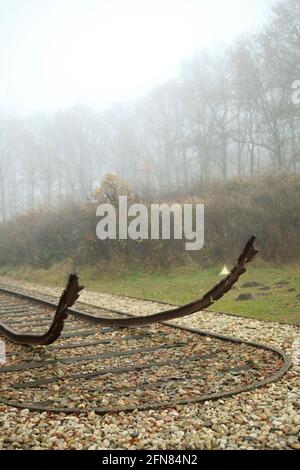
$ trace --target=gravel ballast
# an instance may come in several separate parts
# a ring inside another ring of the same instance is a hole
[[[246,392],[231,398],[191,405],[143,412],[136,411],[129,414],[121,413],[101,417],[92,412],[87,415],[70,415],[33,412],[0,405],[0,448],[5,449],[248,449],[300,449],[300,365],[298,348],[300,335],[299,327],[232,316],[210,312],[201,312],[174,322],[184,326],[197,328],[211,332],[266,344],[277,347],[294,358],[294,365],[280,381],[251,392]],[[142,315],[169,308],[168,305],[99,293],[86,290],[81,294],[81,301],[98,306],[110,308],[138,315]],[[36,294],[60,295],[61,289],[33,285],[1,278],[0,285],[18,289],[25,289],[29,293]]]

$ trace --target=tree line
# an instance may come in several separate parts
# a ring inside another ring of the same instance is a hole
[[[204,185],[216,179],[229,180],[232,176],[253,177],[267,169],[297,173],[300,167],[300,107],[292,99],[294,82],[300,79],[300,0],[283,0],[275,5],[265,26],[256,34],[243,36],[223,52],[202,51],[184,62],[177,77],[154,88],[148,95],[130,103],[114,104],[111,108],[99,111],[83,106],[78,106],[49,115],[39,114],[26,118],[0,113],[0,216],[3,221],[15,214],[41,207],[53,207],[63,202],[80,202],[87,199],[105,173],[115,172],[128,182],[135,192],[147,200],[168,195],[191,195]]]

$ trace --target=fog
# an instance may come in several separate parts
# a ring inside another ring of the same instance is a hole
[[[264,22],[270,5],[268,0],[76,0],[0,0],[0,104],[5,109],[28,115],[34,111],[54,111],[80,103],[99,109],[119,100],[128,100],[144,94],[157,84],[174,76],[178,72],[181,61],[202,48],[210,46],[221,47],[240,34],[254,30]]]
[[[253,177],[265,171],[299,172],[300,161],[300,0],[267,1],[217,0],[138,1],[52,0],[2,0],[0,4],[0,82],[0,217],[5,220],[18,213],[42,207],[52,208],[64,201],[87,201],[106,173],[113,173],[127,182],[139,196],[149,200],[165,197],[193,196],[200,188],[218,179],[226,181],[234,177]]]

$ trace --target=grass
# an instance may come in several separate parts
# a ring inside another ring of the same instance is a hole
[[[221,267],[217,266],[206,269],[194,266],[175,268],[170,271],[141,271],[124,269],[118,272],[101,266],[95,267],[77,267],[81,280],[87,288],[97,291],[177,304],[184,304],[199,297],[220,279],[218,275]],[[277,267],[254,264],[240,280],[235,288],[210,309],[252,318],[290,323],[300,325],[300,269],[298,265]],[[29,267],[7,268],[0,267],[0,274],[14,278],[56,286],[65,284],[66,272],[72,268],[68,262],[52,266],[49,270],[35,269]],[[236,300],[242,293],[248,293],[252,295],[252,299],[246,301]],[[250,287],[242,287],[247,282],[255,282],[260,285]]]

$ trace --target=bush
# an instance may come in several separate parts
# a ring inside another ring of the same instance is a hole
[[[109,260],[113,266],[137,264],[147,267],[168,267],[193,261],[207,265],[233,256],[233,251],[237,253],[248,237],[253,233],[257,235],[261,256],[265,261],[277,263],[300,261],[299,235],[300,231],[300,176],[283,173],[277,175],[266,175],[253,179],[234,179],[226,183],[215,182],[194,196],[192,202],[205,202],[205,246],[200,252],[185,252],[184,241],[178,240],[144,240],[139,242],[131,240],[113,240],[101,241],[96,238],[96,227],[98,220],[96,216],[96,207],[101,202],[117,203],[119,195],[127,195],[130,202],[141,202],[128,186],[112,175],[107,176],[100,187],[93,195],[91,202],[83,206],[75,203],[62,206],[56,210],[49,211],[40,210],[19,216],[12,220],[0,224],[0,262],[1,266],[26,264],[46,268],[58,261],[69,259],[81,264],[90,264]],[[176,201],[183,203],[191,200]]]

